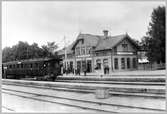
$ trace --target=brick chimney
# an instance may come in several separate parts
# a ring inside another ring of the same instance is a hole
[[[103,30],[104,36],[106,38],[108,38],[108,30]]]

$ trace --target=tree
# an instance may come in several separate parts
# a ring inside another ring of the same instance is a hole
[[[55,43],[56,42],[48,42],[47,45],[43,45],[42,48],[39,47],[37,43],[32,43],[34,44],[30,45],[26,42],[19,41],[18,44],[15,45],[11,47],[5,47],[2,52],[2,61],[5,62],[17,60],[29,59],[38,58],[49,57],[53,57],[53,58],[57,57],[57,56],[56,52],[55,52],[58,47]]]
[[[15,60],[14,59],[12,55],[14,54],[11,53],[12,51],[10,47],[6,47],[3,49],[2,56],[2,62],[6,62],[11,60]]]
[[[53,58],[57,57],[56,50],[58,47],[55,43],[56,42],[47,42],[47,45],[43,45],[42,47],[43,51],[43,55],[46,57],[55,57]]]
[[[146,54],[149,60],[149,61],[154,62],[159,62],[157,63],[161,62],[165,63],[165,8],[164,6],[161,6],[157,7],[157,8],[153,10],[151,17],[151,22],[149,24],[148,31],[144,37],[142,39],[142,46],[147,50],[147,54]]]

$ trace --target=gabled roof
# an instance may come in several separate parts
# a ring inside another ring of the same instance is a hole
[[[87,46],[95,47],[95,51],[105,50],[107,49],[111,49],[117,45],[126,38],[137,48],[138,48],[138,45],[132,40],[128,34],[124,34],[115,36],[109,36],[106,38],[103,36],[98,35],[86,34],[79,34],[76,40],[70,45],[66,48],[67,50],[67,54],[72,53],[73,48],[74,49],[78,42],[79,41],[83,39],[84,40],[84,44]],[[64,54],[64,49],[63,49],[58,52],[59,55]]]
[[[72,45],[72,49],[75,47],[79,40],[80,40],[84,39],[84,43],[86,46],[90,46],[95,47],[99,41],[99,37],[95,36],[97,35],[85,34],[79,34],[73,46]]]
[[[101,37],[101,41],[100,39],[99,43],[95,49],[96,51],[99,50],[111,49],[115,46],[126,37],[125,33],[124,35],[112,36],[108,36],[108,38],[104,38],[104,36],[98,36]]]

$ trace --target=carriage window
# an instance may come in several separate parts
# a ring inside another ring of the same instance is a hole
[[[15,64],[14,63],[13,68],[15,68]]]
[[[23,68],[23,64],[21,64],[21,68]]]
[[[27,64],[24,64],[24,68],[27,68]]]
[[[35,63],[35,67],[38,67],[38,63]]]
[[[33,66],[32,62],[30,65],[30,68],[34,67]]]
[[[17,64],[17,68],[19,68],[19,64]]]

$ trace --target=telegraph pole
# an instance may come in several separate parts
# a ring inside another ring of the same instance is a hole
[[[65,68],[67,71],[67,65],[66,61],[67,57],[66,46],[66,37],[64,35],[64,49],[65,59],[64,57],[65,64]]]

